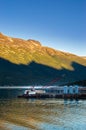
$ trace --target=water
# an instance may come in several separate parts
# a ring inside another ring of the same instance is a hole
[[[17,98],[18,95],[22,95],[24,93],[25,89],[15,89],[9,88],[7,89],[0,89],[0,99],[4,99],[2,98],[7,99]]]
[[[86,100],[82,101],[84,100],[77,101],[73,100],[74,101],[66,100],[66,101],[58,99],[47,99],[43,100],[33,99],[20,99],[16,98],[16,94],[14,92],[14,97],[8,96],[9,98],[4,97],[4,90],[3,92],[0,92],[0,94],[2,93],[3,96],[0,96],[4,98],[0,98],[0,130],[9,130],[7,129],[14,130],[52,130],[86,130]],[[21,93],[19,92],[21,91],[17,91],[17,94]],[[12,95],[12,90],[11,93]]]

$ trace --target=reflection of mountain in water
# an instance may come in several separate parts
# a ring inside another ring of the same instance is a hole
[[[59,99],[60,100],[56,99],[36,100],[26,100],[20,99],[16,100],[14,99],[12,100],[0,100],[0,125],[1,125],[2,122],[1,121],[9,126],[8,123],[10,123],[21,126],[23,126],[27,127],[28,130],[48,130],[64,130],[65,127],[65,130],[86,130],[86,101],[81,101],[77,105],[75,101],[70,104],[71,101],[69,99],[68,104],[64,105],[64,101]],[[15,128],[11,130],[17,130],[17,128],[15,125]],[[1,128],[1,126],[0,129],[1,130],[5,130]],[[21,130],[21,128],[18,129],[19,130]],[[26,130],[24,129],[22,128],[22,130]],[[12,128],[11,126],[9,129]],[[3,126],[5,126],[4,123]]]

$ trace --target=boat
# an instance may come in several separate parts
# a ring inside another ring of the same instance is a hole
[[[38,96],[38,98],[43,96],[46,95],[46,92],[43,90],[30,89],[27,90],[26,89],[23,95],[20,95],[17,97],[22,98],[37,98]]]
[[[38,90],[37,91],[33,85],[30,90],[28,89],[27,91],[26,89],[23,95],[19,95],[18,98],[48,98],[55,97],[55,94],[47,93],[46,92],[44,89]],[[62,75],[62,76],[56,78],[50,82],[49,82],[47,86],[43,86],[42,88],[46,88],[53,83],[57,81],[58,81],[66,75]]]
[[[49,83],[48,84],[47,86],[44,86],[40,89],[39,90],[35,89],[36,88],[32,86],[31,89],[25,90],[24,94],[23,95],[19,95],[18,98],[57,98],[72,99],[77,99],[75,100],[80,99],[86,99],[86,87],[78,87],[77,85],[73,86],[65,86],[61,87],[61,86],[54,88],[55,87],[51,88],[48,87],[52,84],[50,83],[52,83],[56,82],[63,78],[65,75],[62,75],[62,76],[55,79]],[[50,88],[48,89],[50,90],[54,90],[55,89],[55,93],[54,91],[50,92],[46,92],[46,88]]]

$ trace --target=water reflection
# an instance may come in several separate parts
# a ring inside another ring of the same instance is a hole
[[[64,99],[66,100],[54,99],[47,99],[43,100],[27,99],[29,100],[24,99],[20,99],[16,98],[15,91],[13,94],[11,90],[11,94],[8,99],[4,97],[3,99],[1,97],[0,101],[0,129],[5,130],[9,129],[8,128],[12,130],[15,130],[15,128],[19,130],[24,130],[22,129],[29,130],[29,129],[32,130],[32,129],[39,130],[77,130],[86,130],[86,100],[82,101],[74,100],[70,100]],[[1,94],[3,95],[3,93],[0,93]],[[17,94],[19,94],[18,92]],[[12,95],[12,99],[11,97]]]
[[[77,105],[79,104],[79,100],[77,99],[64,99],[64,105],[71,104],[69,105],[74,105],[72,104]]]
[[[38,100],[32,100],[18,99],[14,99],[16,100],[10,99],[9,100],[3,99],[5,100],[0,100],[0,121],[3,121],[3,123],[9,122],[9,123],[17,125],[17,126],[20,125],[27,128],[41,130],[49,130],[47,129],[54,130],[62,130],[66,129],[71,130],[77,130],[75,129],[81,130],[81,129],[85,130],[86,122],[86,101],[79,101],[77,105],[76,101],[74,101],[75,103],[70,102],[70,100],[67,101],[67,105],[65,105],[63,100],[54,99]]]

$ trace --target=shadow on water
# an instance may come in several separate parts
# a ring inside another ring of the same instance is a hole
[[[27,65],[20,64],[18,65],[10,62],[1,58],[0,59],[0,85],[2,86],[6,85],[13,86],[17,86],[15,85],[19,86],[22,85],[20,86],[31,85],[47,85],[47,83],[58,77],[63,76],[61,75],[65,74],[65,77],[59,81],[52,84],[55,85],[59,85],[63,84],[70,83],[81,80],[86,80],[86,66],[81,65],[75,62],[72,62],[71,66],[72,66],[74,70],[68,70],[64,68],[60,69],[56,69],[45,65],[39,64],[35,62],[34,61]]]

